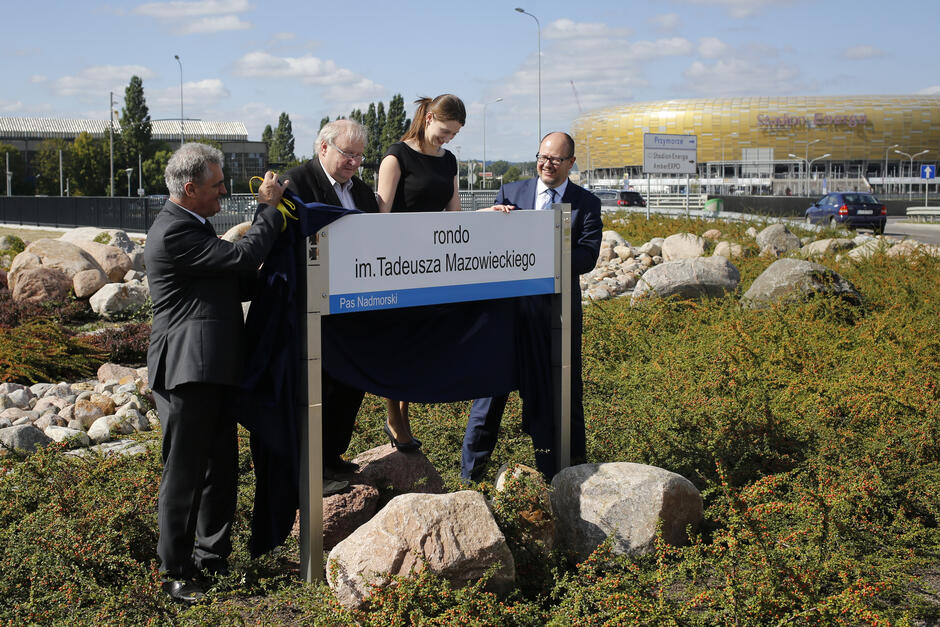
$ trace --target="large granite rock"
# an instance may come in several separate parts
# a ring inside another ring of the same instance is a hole
[[[763,255],[780,256],[792,251],[800,249],[801,245],[800,239],[795,235],[783,224],[778,223],[767,227],[757,234],[756,241],[758,247]]]
[[[85,299],[91,296],[107,284],[109,280],[107,275],[101,269],[90,269],[77,272],[72,279],[72,285],[76,298]]]
[[[488,583],[492,589],[506,591],[513,585],[515,577],[514,561],[503,535],[497,526],[482,494],[472,491],[462,491],[443,495],[407,494],[393,499],[369,521],[332,549],[327,568],[328,582],[338,600],[346,607],[359,607],[371,593],[371,584],[382,586],[389,584],[391,575],[406,576],[427,568],[458,586],[478,579],[491,567],[498,564],[500,568]]]
[[[811,242],[807,244],[800,249],[800,254],[805,257],[820,256],[853,248],[854,244],[853,240],[842,238],[829,238]]]
[[[133,313],[145,305],[149,296],[149,292],[145,286],[137,282],[129,283],[111,283],[104,286],[89,299],[89,304],[94,312],[103,318],[111,318]]]
[[[661,246],[661,253],[664,261],[671,261],[688,258],[704,256],[705,248],[704,240],[700,237],[690,233],[679,233],[668,236],[664,239]]]
[[[352,484],[346,491],[323,498],[323,544],[324,550],[330,550],[373,517],[377,509],[380,497],[379,492],[375,487],[363,484]]]
[[[15,286],[12,293],[13,300],[17,302],[33,302],[37,303],[62,301],[67,298],[72,287],[72,283],[69,277],[61,270],[57,268],[40,266],[21,270],[16,275]]]
[[[21,424],[0,429],[0,455],[4,455],[13,450],[30,453],[39,448],[43,448],[49,445],[53,440],[46,435],[42,431],[31,424]]]
[[[94,258],[75,244],[59,239],[44,238],[35,241],[28,245],[21,255],[28,253],[39,257],[42,266],[57,268],[65,273],[70,281],[77,272],[96,268],[101,269]]]
[[[663,263],[648,270],[639,278],[631,298],[631,304],[635,305],[645,300],[658,297],[663,298],[674,296],[684,299],[697,299],[709,297],[720,297],[736,289],[740,280],[739,270],[725,257],[719,256],[689,258]]]
[[[680,545],[688,541],[686,526],[696,527],[703,517],[703,506],[700,492],[684,477],[660,468],[632,463],[617,462],[598,464],[584,464],[564,469],[552,479],[552,505],[555,518],[555,546],[570,553],[580,561],[585,559],[608,537],[612,537],[614,553],[623,554],[645,554],[654,551],[657,525],[661,524],[662,538],[670,544]]]
[[[440,494],[445,492],[444,482],[437,470],[422,452],[402,453],[388,445],[383,445],[363,452],[353,460],[361,467],[355,478],[355,482],[368,484],[378,489],[380,493],[394,495],[414,492]]]
[[[861,302],[861,296],[854,286],[837,273],[817,263],[796,259],[780,259],[771,264],[762,274],[757,277],[741,299],[742,303],[752,308],[766,307],[776,303],[784,303],[800,301],[818,295],[835,295],[857,305]]]
[[[133,263],[126,253],[118,247],[87,240],[79,240],[74,243],[91,256],[103,270],[110,282],[122,282],[125,274],[133,268]]]

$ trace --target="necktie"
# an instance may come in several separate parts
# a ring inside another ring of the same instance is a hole
[[[552,204],[556,201],[557,191],[553,188],[547,188],[546,192],[548,199],[542,208],[543,209],[551,209]]]

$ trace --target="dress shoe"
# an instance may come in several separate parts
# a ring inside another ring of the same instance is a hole
[[[162,585],[164,591],[173,601],[191,605],[201,602],[205,597],[205,593],[202,587],[198,583],[191,579],[180,580],[164,581]]]
[[[346,460],[340,457],[335,457],[335,458],[325,461],[323,466],[325,473],[336,475],[339,474],[351,474],[357,472],[359,469],[359,465],[354,462]]]
[[[346,490],[349,486],[349,481],[341,481],[324,478],[322,485],[322,496],[325,497],[340,493]]]
[[[421,448],[421,442],[413,436],[410,441],[404,442],[397,440],[392,433],[387,422],[384,426],[384,430],[389,440],[392,447],[402,452],[407,453],[417,451]]]

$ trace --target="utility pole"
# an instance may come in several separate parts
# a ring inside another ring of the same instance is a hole
[[[114,174],[113,151],[113,92],[110,92],[109,109],[109,144],[110,166],[109,193],[110,198],[114,196]]]

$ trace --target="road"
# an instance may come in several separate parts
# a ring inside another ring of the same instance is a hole
[[[906,222],[907,217],[888,217],[885,231],[885,235],[899,237],[906,237],[915,239],[929,244],[940,245],[940,223],[918,223]]]

